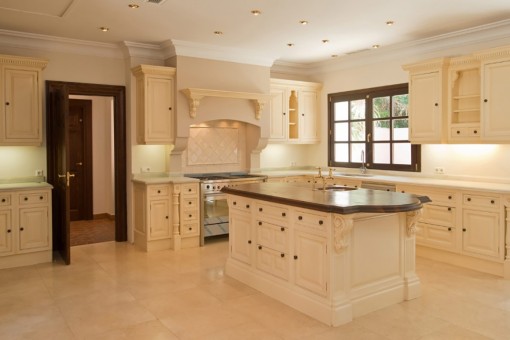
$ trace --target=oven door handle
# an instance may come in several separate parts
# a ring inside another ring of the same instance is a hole
[[[227,199],[227,195],[225,194],[213,194],[211,195],[207,195],[204,197],[204,201],[209,202],[213,202],[219,200],[225,200]]]

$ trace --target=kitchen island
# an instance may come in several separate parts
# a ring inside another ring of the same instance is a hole
[[[384,191],[339,187],[322,190],[312,190],[312,186],[296,186],[283,183],[261,183],[243,185],[222,189],[228,196],[230,226],[229,255],[226,265],[226,274],[294,308],[331,326],[336,326],[349,322],[354,318],[384,307],[420,296],[420,282],[415,272],[415,227],[423,204],[428,199],[406,194]]]

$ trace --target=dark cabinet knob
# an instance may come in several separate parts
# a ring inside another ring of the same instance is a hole
[[[192,214],[189,214],[189,218],[192,218]]]
[[[460,131],[458,130],[455,132],[458,134],[460,134]]]
[[[257,223],[260,225],[262,225],[262,222],[260,221]]]
[[[493,200],[491,200],[490,203],[493,204],[496,202]]]
[[[189,227],[189,231],[192,231],[192,227]]]
[[[28,197],[24,197],[24,201],[28,201]]]
[[[450,227],[449,226],[448,231],[451,231],[453,229]]]
[[[452,198],[452,196],[447,196],[449,197],[447,198],[451,200]]]
[[[283,111],[283,115],[286,115],[285,111],[284,113]]]
[[[451,207],[448,207],[448,211],[451,211],[452,210]]]
[[[169,219],[169,216],[165,216],[166,219]]]
[[[286,213],[284,211],[282,214],[282,217],[286,217]]]
[[[237,205],[237,202],[235,201],[234,200],[233,205]]]
[[[285,256],[285,254],[283,253],[281,253],[281,257],[284,258]]]
[[[159,189],[157,192],[158,194],[162,192],[160,191]]]
[[[193,203],[190,201],[187,203],[190,205]]]
[[[405,193],[405,190],[402,190],[401,193]]]
[[[262,248],[262,246],[259,245],[258,248],[260,251]]]
[[[249,206],[251,205],[247,204],[246,207],[248,209],[251,207]]]
[[[8,102],[6,102],[5,105],[8,106],[11,104]]]
[[[259,212],[262,212],[263,210],[263,208],[259,208]]]
[[[298,216],[298,220],[302,220],[304,218],[302,216]]]
[[[303,118],[305,114],[303,112],[302,114]]]
[[[193,190],[190,188],[189,187],[188,192],[191,192]]]
[[[248,244],[251,244],[253,242],[250,240],[248,240]]]
[[[323,225],[323,221],[321,220],[319,220],[319,225]]]
[[[43,196],[40,196],[39,199],[42,200],[43,200]]]
[[[438,103],[435,103],[434,106],[437,106],[435,107],[439,106]]]
[[[298,256],[296,255],[295,254],[293,258],[296,260],[298,259]]]
[[[466,228],[463,228],[462,231],[465,232],[466,232]]]
[[[281,227],[281,231],[284,232],[285,230],[285,228],[283,227]]]
[[[6,199],[2,199],[1,203],[2,201],[2,203],[6,202]]]
[[[484,99],[484,102],[488,102],[488,99]]]
[[[19,230],[21,231],[24,231],[24,228],[22,227],[21,226]]]
[[[9,229],[8,228],[7,233],[11,233],[11,229]]]
[[[467,198],[467,201],[470,202],[471,200],[471,198]]]
[[[474,130],[474,134],[477,134],[477,130]]]

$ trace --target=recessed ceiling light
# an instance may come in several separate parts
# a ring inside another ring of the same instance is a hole
[[[394,23],[394,21],[388,20],[390,21],[386,21],[386,25],[388,26],[392,26]]]
[[[289,47],[293,47],[294,45],[294,43],[287,43],[288,48]]]
[[[377,44],[373,44],[375,45],[372,45],[373,50],[374,49],[377,49],[381,46]]]
[[[336,58],[339,56],[336,54],[332,54],[331,56],[332,58]]]
[[[129,4],[128,7],[132,9],[138,9],[140,6],[136,4]]]
[[[304,20],[302,20],[298,22],[302,25],[307,25],[308,23],[308,21]]]
[[[261,14],[261,11],[259,10],[252,10],[251,13],[255,16],[257,16]]]
[[[326,44],[330,42],[329,41],[328,39],[324,39],[323,38],[322,43]]]
[[[217,35],[221,35],[224,33],[221,31],[214,31],[214,34]]]
[[[110,31],[109,30],[109,28],[107,27],[99,27],[100,30],[104,32]]]

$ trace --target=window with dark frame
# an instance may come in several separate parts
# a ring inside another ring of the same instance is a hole
[[[364,165],[369,169],[391,170],[417,172],[421,171],[420,145],[412,145],[409,140],[408,89],[408,83],[332,94],[328,94],[329,134],[329,145],[328,160],[329,166],[335,167],[360,168]]]

